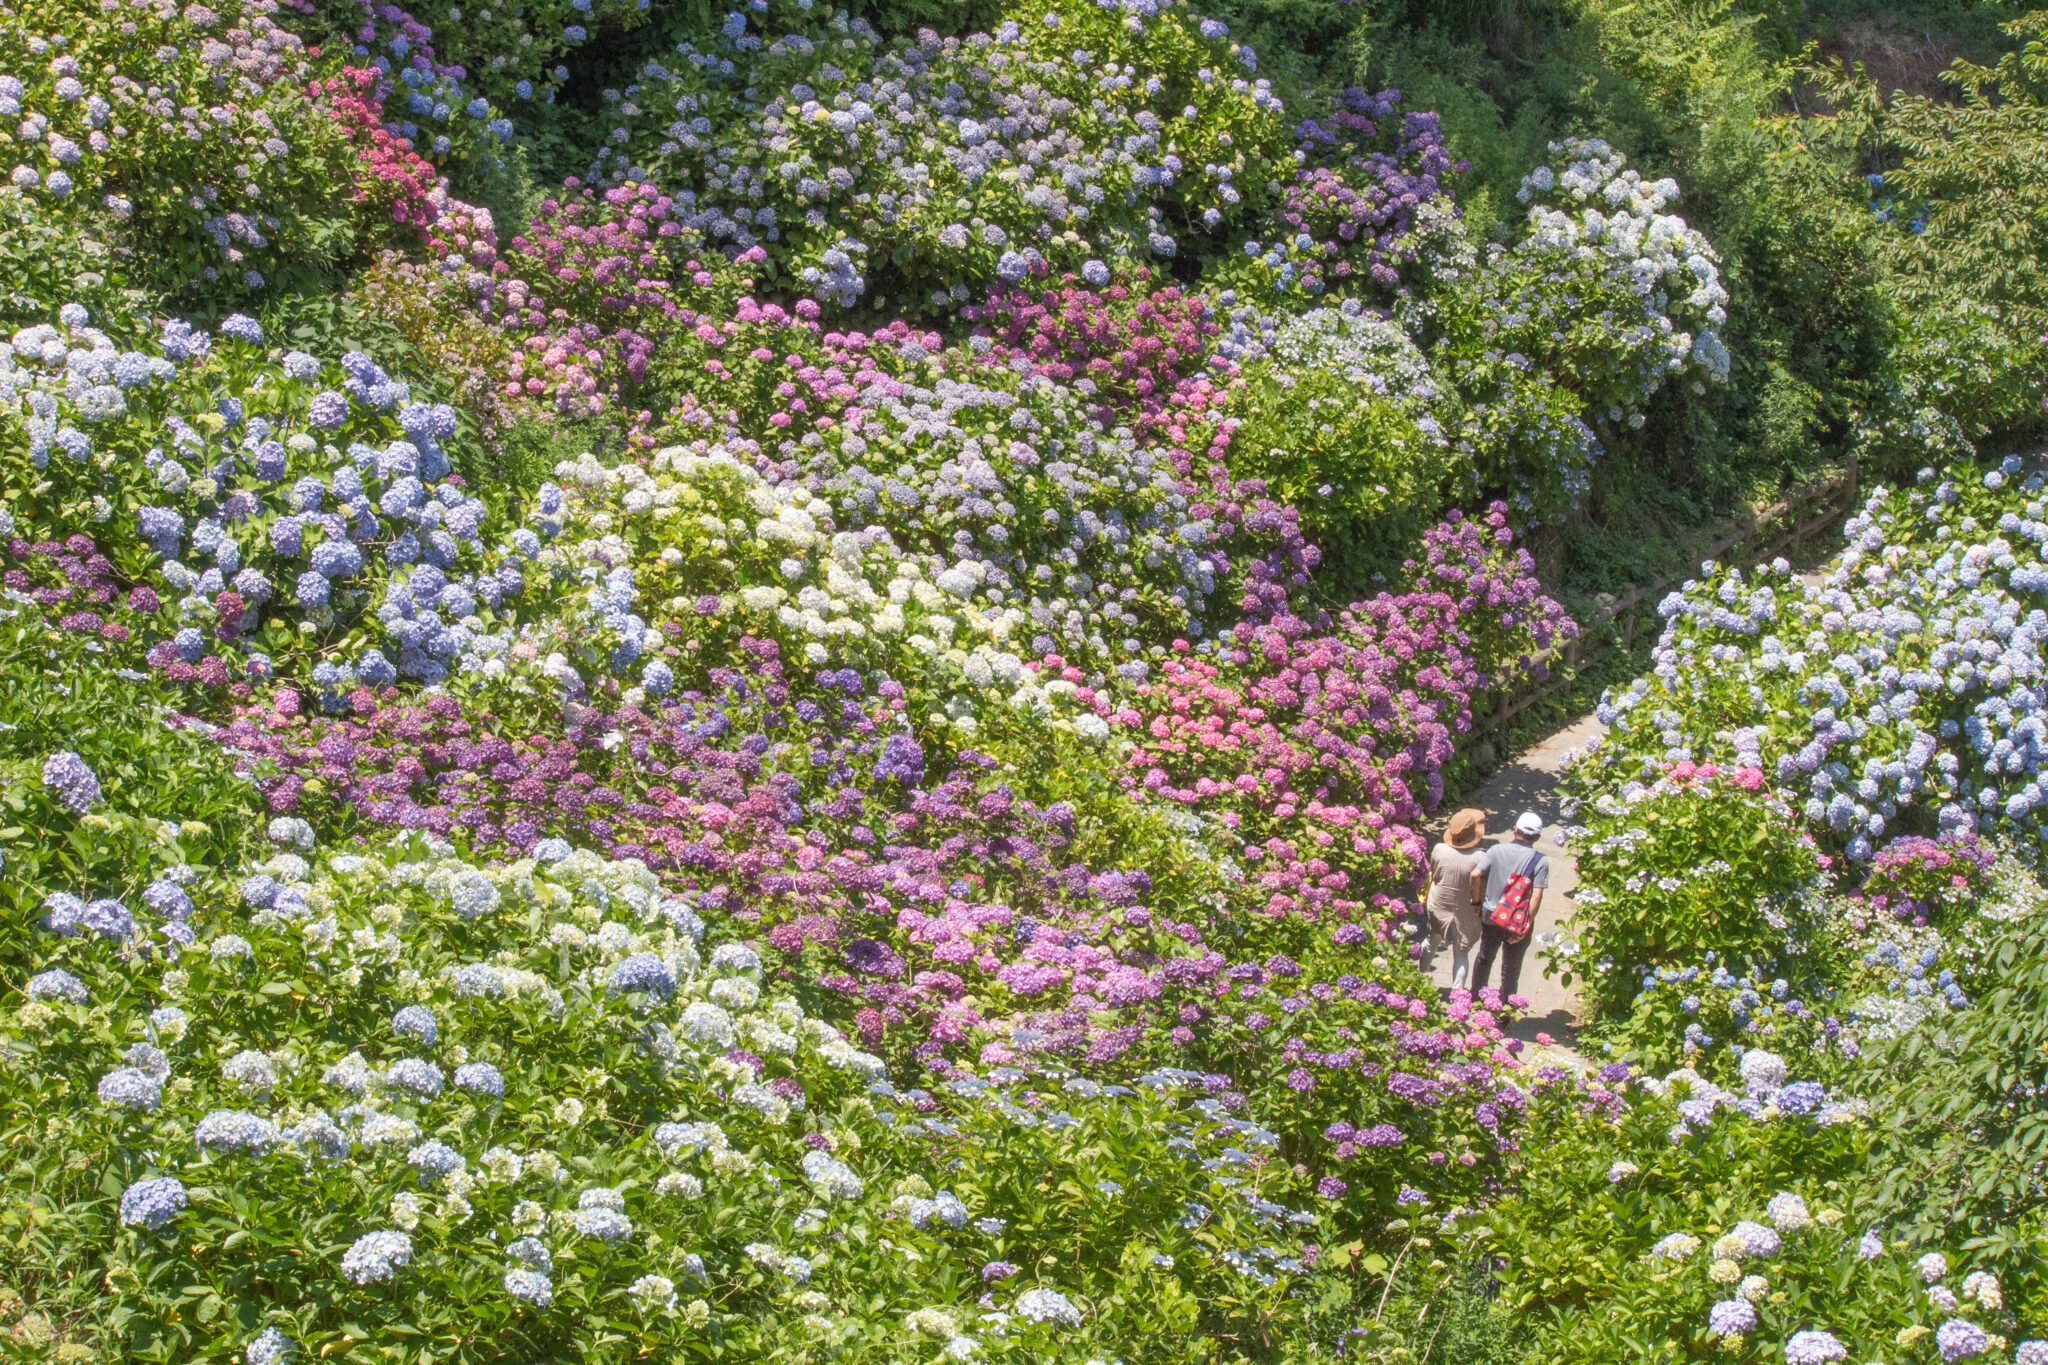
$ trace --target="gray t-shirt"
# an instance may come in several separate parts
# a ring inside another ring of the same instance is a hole
[[[1497,904],[1510,879],[1523,871],[1524,865],[1534,863],[1528,868],[1533,886],[1544,889],[1548,884],[1548,860],[1532,846],[1509,840],[1494,845],[1480,858],[1477,869],[1484,877],[1483,905],[1489,909]]]

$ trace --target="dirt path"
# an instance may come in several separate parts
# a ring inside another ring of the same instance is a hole
[[[1506,839],[1517,815],[1531,809],[1544,818],[1546,829],[1537,846],[1550,859],[1550,880],[1533,928],[1539,939],[1531,944],[1520,981],[1520,990],[1531,1006],[1509,1031],[1515,1036],[1533,1043],[1538,1033],[1548,1034],[1560,1044],[1570,1044],[1576,1033],[1578,1004],[1572,991],[1543,971],[1541,936],[1554,932],[1571,911],[1571,895],[1576,883],[1575,863],[1556,841],[1558,766],[1563,755],[1603,733],[1604,727],[1589,714],[1574,721],[1509,762],[1458,807],[1446,806],[1441,813],[1447,818],[1454,809],[1470,806],[1487,812],[1488,844]],[[1429,965],[1439,987],[1448,989],[1451,982],[1451,954],[1446,950],[1435,954]],[[1443,826],[1439,821],[1430,831],[1432,838],[1440,837]],[[1499,984],[1498,965],[1492,983]]]

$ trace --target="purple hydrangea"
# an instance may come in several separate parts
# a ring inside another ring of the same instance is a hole
[[[1754,1306],[1745,1299],[1737,1298],[1715,1303],[1709,1312],[1709,1332],[1711,1336],[1722,1337],[1747,1333],[1755,1327],[1758,1319]]]
[[[84,815],[102,798],[102,791],[95,773],[76,752],[64,750],[49,757],[42,765],[42,783],[52,791],[60,802],[75,815]]]
[[[899,733],[889,737],[884,745],[882,756],[875,769],[876,775],[885,778],[893,778],[908,786],[917,786],[923,780],[925,757],[923,749],[914,738],[907,734]]]
[[[1826,1100],[1825,1088],[1819,1083],[1811,1081],[1799,1081],[1785,1086],[1777,1092],[1773,1100],[1782,1112],[1795,1115],[1803,1115],[1815,1112]]]

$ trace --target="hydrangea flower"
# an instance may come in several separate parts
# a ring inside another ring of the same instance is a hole
[[[137,1181],[127,1187],[120,1202],[120,1221],[123,1226],[140,1226],[154,1232],[168,1226],[187,1206],[187,1194],[181,1182],[173,1177],[154,1177]]]
[[[1064,1327],[1079,1327],[1083,1319],[1080,1309],[1059,1291],[1041,1287],[1034,1287],[1019,1294],[1014,1304],[1015,1312],[1033,1322]]]
[[[102,799],[101,787],[95,774],[78,754],[65,750],[52,755],[42,764],[42,782],[73,815],[84,815]]]
[[[1758,1316],[1753,1305],[1747,1298],[1739,1297],[1715,1303],[1710,1309],[1708,1330],[1710,1336],[1723,1337],[1744,1334],[1754,1329],[1758,1321]]]
[[[265,1328],[248,1342],[244,1349],[244,1365],[287,1365],[299,1351],[296,1343],[275,1326]]]
[[[1788,1365],[1825,1365],[1846,1359],[1848,1348],[1828,1332],[1816,1330],[1803,1330],[1794,1334],[1787,1342],[1785,1356]]]
[[[84,984],[63,968],[53,968],[33,976],[26,985],[25,992],[28,999],[41,1001],[62,1000],[72,1004],[83,1005],[88,1001],[88,991]]]
[[[403,1232],[386,1230],[368,1233],[358,1238],[343,1255],[341,1265],[343,1275],[358,1286],[388,1282],[411,1261],[414,1249],[410,1238]]]

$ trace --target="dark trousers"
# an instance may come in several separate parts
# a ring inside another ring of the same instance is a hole
[[[1510,939],[1505,931],[1489,921],[1482,921],[1481,943],[1473,971],[1471,990],[1476,993],[1487,986],[1496,955],[1501,958],[1502,980],[1500,992],[1503,997],[1517,993],[1523,961],[1533,934],[1525,934],[1517,939]]]

